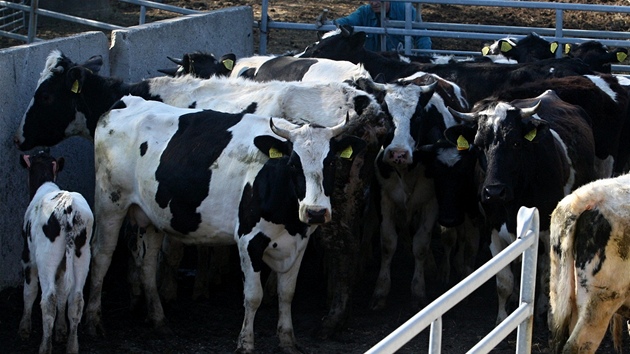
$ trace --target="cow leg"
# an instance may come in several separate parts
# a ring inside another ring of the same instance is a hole
[[[214,260],[214,255],[216,250],[208,246],[200,245],[196,245],[197,257],[197,264],[195,277],[192,296],[193,301],[201,297],[205,298],[209,298],[209,289],[210,277],[215,275],[210,268],[210,256]],[[215,246],[220,248],[220,246]]]
[[[42,332],[42,341],[39,348],[39,353],[52,353],[52,347],[53,329],[57,312],[57,293],[56,284],[63,285],[63,281],[56,282],[56,275],[61,266],[65,271],[65,237],[60,236],[56,238],[56,244],[61,245],[61,249],[54,244],[45,255],[38,255],[37,263],[49,265],[44,269],[40,269],[41,276],[40,280],[42,296],[41,297],[42,324],[43,328]],[[62,272],[61,277],[66,276]],[[66,314],[60,314],[62,317]]]
[[[537,276],[539,282],[538,291],[538,295],[535,315],[537,320],[542,323],[547,319],[546,315],[549,308],[549,299],[550,287],[549,283],[550,271],[550,260],[549,256],[550,248],[550,231],[546,230],[539,233],[540,246],[543,248],[542,253],[539,252]]]
[[[18,333],[23,340],[27,340],[30,336],[32,327],[32,308],[38,294],[39,288],[38,269],[34,263],[28,263],[23,266],[24,280],[23,297],[24,305],[23,314],[19,325],[19,329]]]
[[[514,283],[514,276],[509,265],[498,272],[496,276],[498,303],[498,313],[496,323],[499,324],[507,317],[507,312],[506,308],[507,302],[513,291]],[[493,257],[495,256],[503,250],[509,245],[506,239],[501,235],[504,230],[500,233],[496,230],[492,230],[490,249]]]
[[[165,317],[158,292],[156,279],[158,258],[159,253],[163,246],[164,234],[153,227],[149,226],[146,231],[145,244],[146,242],[146,254],[143,260],[142,265],[141,281],[145,295],[149,323],[156,329],[158,333],[169,334],[170,332],[165,322]]]
[[[134,311],[138,308],[142,295],[142,290],[140,278],[142,262],[142,259],[146,250],[144,247],[144,237],[147,229],[137,226],[139,225],[132,225],[129,227],[125,227],[128,246],[131,253],[131,257],[129,257],[127,278],[130,288],[130,310]]]
[[[171,237],[164,237],[162,246],[161,247],[163,257],[160,266],[161,284],[159,292],[160,296],[166,302],[174,301],[177,297],[177,273],[179,266],[184,254],[184,244],[180,241]]]
[[[440,226],[441,233],[440,233],[442,245],[444,249],[444,252],[439,274],[440,280],[443,285],[448,285],[450,280],[451,266],[451,253],[456,244],[457,240],[457,231],[455,227],[446,228]]]
[[[65,277],[58,277],[56,287],[57,302],[56,307],[57,315],[55,319],[55,326],[54,324],[55,333],[54,340],[58,343],[62,343],[66,341],[68,334],[68,329],[66,315],[66,307],[69,293],[69,289],[66,291]],[[65,263],[65,256],[62,260],[63,263]],[[66,272],[73,270],[66,269]]]
[[[415,263],[414,272],[411,285],[412,296],[416,306],[425,306],[428,302],[426,293],[425,274],[425,262],[430,250],[431,233],[437,220],[438,212],[437,200],[435,198],[425,203],[421,210],[420,221],[418,229],[414,235],[412,247]]]
[[[80,256],[74,259],[74,285],[69,295],[68,302],[68,317],[70,328],[68,336],[66,353],[79,353],[78,334],[78,326],[81,320],[82,315],[85,302],[84,301],[83,289],[87,278],[91,256],[91,252],[88,237],[88,242],[84,245],[80,251]]]
[[[563,353],[595,353],[604,336],[613,315],[623,302],[618,298],[614,301],[602,301],[603,296],[610,296],[606,294],[597,294],[596,291],[592,291],[589,296],[591,300],[581,306],[578,299],[578,308],[579,317],[563,350]],[[602,295],[601,299],[598,295]]]
[[[243,324],[240,332],[236,351],[240,353],[249,353],[254,351],[254,321],[256,312],[262,302],[263,292],[261,281],[261,275],[260,271],[254,271],[251,262],[247,256],[246,246],[241,247],[239,243],[239,252],[241,260],[241,264],[244,275],[244,311],[245,309]]]
[[[95,203],[95,225],[93,251],[90,270],[90,294],[86,311],[86,333],[91,336],[95,336],[99,333],[104,334],[104,329],[101,318],[101,303],[103,280],[108,269],[111,263],[112,257],[118,241],[118,234],[123,220],[125,216],[125,211],[106,212],[103,205],[97,200]],[[104,217],[106,214],[109,218]]]
[[[392,259],[397,247],[398,236],[396,231],[395,222],[395,216],[393,215],[396,211],[395,205],[387,196],[383,195],[381,204],[383,216],[380,229],[381,251],[381,260],[380,269],[371,301],[370,306],[371,310],[379,310],[384,308],[386,304],[386,299],[389,293],[391,286],[391,276],[390,272]]]
[[[479,248],[480,236],[479,230],[473,221],[466,215],[463,225],[457,227],[458,241],[458,254],[455,259],[462,263],[458,267],[462,279],[471,274],[475,270],[476,260]]]
[[[282,350],[287,353],[299,353],[292,323],[292,317],[291,306],[295,290],[298,275],[304,252],[306,245],[304,245],[296,256],[294,261],[290,268],[285,272],[276,272],[277,276],[278,301],[279,311],[279,317],[278,321],[277,332]]]

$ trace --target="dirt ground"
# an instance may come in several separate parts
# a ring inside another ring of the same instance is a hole
[[[105,338],[89,338],[80,332],[79,340],[82,353],[225,353],[234,351],[243,316],[241,276],[234,256],[230,273],[221,284],[212,284],[209,299],[195,300],[191,298],[194,269],[194,249],[188,248],[187,262],[180,272],[180,294],[177,302],[166,306],[165,310],[173,335],[157,337],[143,320],[143,313],[129,311],[128,286],[124,278],[126,261],[124,248],[119,247],[107,277],[103,297],[103,315],[107,333]],[[303,261],[293,305],[293,321],[297,339],[306,353],[362,353],[403,323],[415,313],[411,310],[410,287],[412,263],[408,242],[401,241],[392,270],[392,290],[386,310],[374,312],[367,309],[378,270],[378,258],[366,259],[364,275],[360,278],[352,300],[352,316],[345,330],[333,338],[322,340],[315,335],[321,319],[327,312],[325,282],[321,267],[321,256],[310,246]],[[464,353],[493,328],[496,315],[496,295],[494,280],[490,280],[466,301],[447,313],[443,320],[443,353]],[[422,15],[426,21],[553,27],[555,12],[423,4]],[[0,291],[0,353],[36,353],[41,335],[41,314],[36,303],[34,310],[33,334],[30,340],[22,342],[17,335],[22,306],[21,287]],[[326,0],[318,1],[292,0],[272,0],[268,13],[272,20],[313,23],[323,8],[329,9],[331,19],[350,13],[360,3],[349,1]],[[630,31],[629,16],[601,14],[567,13],[564,20],[567,28]],[[262,306],[257,315],[255,326],[256,347],[258,353],[276,353],[278,340],[275,335],[278,308],[273,302]],[[316,39],[315,32],[274,30],[270,34],[268,53],[281,53],[291,50],[301,50]],[[251,5],[252,1],[166,0],[162,2],[200,10],[210,10],[232,6]],[[47,20],[38,27],[38,37],[51,38],[92,29]],[[113,1],[114,12],[110,18],[100,20],[127,26],[137,24],[138,7]],[[457,48],[476,51],[484,44],[480,41],[439,39],[434,38],[434,49]],[[428,349],[428,331],[424,331],[398,352],[403,353],[426,353]],[[536,325],[532,353],[547,353],[547,332],[544,326]],[[514,353],[515,338],[514,333],[492,353]],[[438,298],[447,288],[428,278],[429,297]],[[149,10],[147,20],[153,21],[174,16],[167,12]],[[611,340],[607,337],[598,352],[613,353]],[[478,264],[488,259],[487,244],[482,244]],[[613,5],[629,5],[623,0],[602,0],[597,3]],[[253,5],[256,20],[260,18],[260,2],[256,1]],[[2,39],[0,48],[22,43]],[[434,241],[435,258],[440,259],[439,241]],[[64,352],[64,344],[56,344],[54,353]],[[592,3],[584,0],[563,2]]]

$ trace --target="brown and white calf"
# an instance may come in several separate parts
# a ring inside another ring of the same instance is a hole
[[[64,164],[64,158],[55,159],[46,152],[41,152],[34,155],[21,155],[20,160],[21,165],[29,170],[28,181],[31,201],[25,214],[23,226],[24,249],[22,259],[24,278],[24,311],[19,327],[19,334],[24,340],[30,336],[31,328],[32,306],[38,294],[38,283],[41,283],[41,304],[43,328],[43,335],[39,353],[51,353],[53,324],[56,328],[55,341],[67,340],[66,353],[79,353],[77,328],[81,318],[84,305],[83,290],[87,276],[91,257],[90,244],[94,219],[92,212],[86,200],[78,193],[60,190],[55,181]],[[66,319],[66,305],[68,305],[68,319],[70,323],[69,334]]]
[[[620,177],[597,180],[581,187],[561,200],[551,216],[550,236],[551,246],[550,297],[551,315],[549,319],[549,326],[552,333],[551,348],[553,353],[595,353],[614,314],[619,312],[627,317],[630,307],[630,207],[630,175],[626,174]]]

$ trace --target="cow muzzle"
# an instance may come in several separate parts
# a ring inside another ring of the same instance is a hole
[[[390,149],[386,149],[383,156],[384,162],[393,165],[410,165],[413,161],[413,157],[412,153],[408,149],[398,148],[392,148]]]
[[[492,185],[487,185],[483,187],[482,194],[482,201],[485,203],[500,203],[510,201],[513,199],[513,195],[510,188],[509,188],[504,184],[494,184]]]
[[[325,207],[319,206],[311,206],[304,209],[300,216],[301,221],[307,224],[312,225],[324,224],[330,222],[331,218],[331,214],[330,209]]]

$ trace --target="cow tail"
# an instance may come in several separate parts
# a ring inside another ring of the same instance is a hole
[[[624,328],[624,324],[626,323],[625,318],[621,315],[614,313],[610,323],[610,330],[613,340],[613,344],[614,348],[617,353],[622,353],[623,336]]]
[[[552,353],[561,353],[564,345],[569,338],[569,327],[573,311],[576,311],[574,255],[573,250],[575,227],[579,214],[572,211],[573,196],[569,195],[563,199],[552,213],[550,229],[550,307],[551,313],[549,327],[551,333],[550,348]]]

